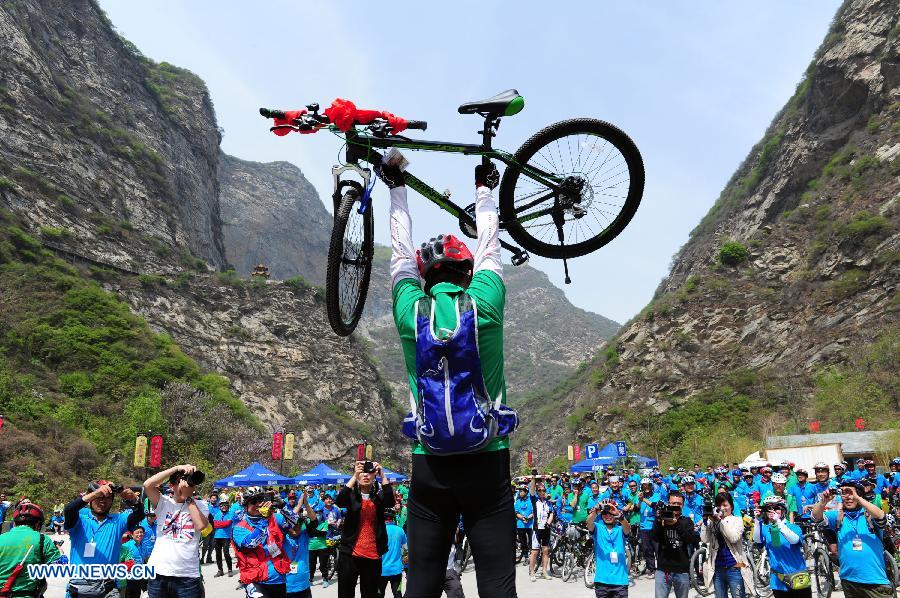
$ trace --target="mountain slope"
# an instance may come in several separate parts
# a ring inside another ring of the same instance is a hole
[[[900,361],[897,288],[900,253],[898,194],[900,190],[900,32],[897,0],[855,0],[845,2],[795,93],[731,179],[714,206],[673,260],[673,267],[651,303],[579,375],[566,381],[547,399],[529,403],[538,417],[526,422],[524,435],[545,459],[560,455],[569,441],[628,439],[651,454],[692,461],[737,461],[758,448],[767,432],[805,432],[809,420],[820,419],[823,431],[847,430],[860,415],[878,428],[897,426],[900,413],[900,386],[895,365]]]
[[[328,332],[318,291],[301,283],[250,283],[227,272],[212,274],[227,265],[220,213],[219,173],[237,170],[237,161],[221,157],[215,115],[205,84],[195,75],[171,65],[151,61],[118,35],[94,1],[25,0],[0,3],[0,210],[0,295],[4,302],[0,326],[0,411],[7,421],[0,439],[0,484],[4,489],[27,480],[29,496],[56,499],[82,488],[88,476],[130,481],[144,472],[132,469],[128,445],[145,425],[166,434],[165,465],[187,458],[198,460],[212,475],[233,471],[253,460],[267,461],[271,426],[288,426],[302,442],[296,464],[302,467],[324,458],[345,469],[355,442],[371,440],[380,458],[402,465],[409,459],[390,395],[362,346]],[[66,456],[65,447],[74,447],[79,457]],[[79,467],[66,469],[75,457]]]

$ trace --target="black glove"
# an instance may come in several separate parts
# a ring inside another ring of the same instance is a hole
[[[482,163],[475,167],[475,181],[476,187],[481,186],[485,186],[491,189],[497,188],[500,178],[499,172],[492,162],[489,162],[489,166],[486,168]]]
[[[405,185],[405,179],[403,171],[398,166],[384,165],[380,165],[375,168],[375,171],[379,178],[391,189]]]

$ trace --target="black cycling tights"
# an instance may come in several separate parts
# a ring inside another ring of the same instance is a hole
[[[405,598],[438,598],[443,592],[450,546],[461,516],[473,555],[479,597],[484,598],[512,598],[516,596],[514,555],[516,530],[513,497],[510,488],[510,459],[508,449],[470,455],[440,456],[413,454],[412,473],[408,510],[409,573]]]

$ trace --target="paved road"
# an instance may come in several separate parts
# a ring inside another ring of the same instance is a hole
[[[564,583],[559,579],[530,581],[526,567],[519,565],[517,569],[517,591],[519,598],[552,598],[587,597],[594,595],[592,590],[586,588],[580,575],[574,580]],[[246,595],[243,590],[237,589],[237,577],[213,577],[217,570],[215,564],[202,566],[207,598],[241,598]],[[654,583],[652,579],[640,578],[633,581],[629,591],[630,598],[654,598]],[[462,582],[466,597],[471,598],[478,597],[475,574],[471,567],[463,573]],[[312,589],[312,595],[322,598],[337,598],[337,583],[327,588],[322,588],[320,577],[316,575]],[[51,580],[46,598],[65,598],[65,583],[59,580]],[[836,592],[831,595],[835,598],[843,598],[843,592]],[[699,598],[693,589],[690,593],[690,598]],[[68,553],[68,542],[63,546],[64,552]]]

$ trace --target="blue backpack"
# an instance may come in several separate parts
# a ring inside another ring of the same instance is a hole
[[[404,420],[403,431],[406,436],[418,441],[433,454],[444,455],[472,453],[485,448],[494,438],[512,433],[518,425],[516,412],[501,403],[502,394],[491,400],[484,383],[477,339],[477,308],[474,300],[466,292],[456,296],[457,328],[438,339],[434,333],[433,299],[429,297],[419,300],[416,306],[416,364],[418,399],[411,398],[412,410]]]

